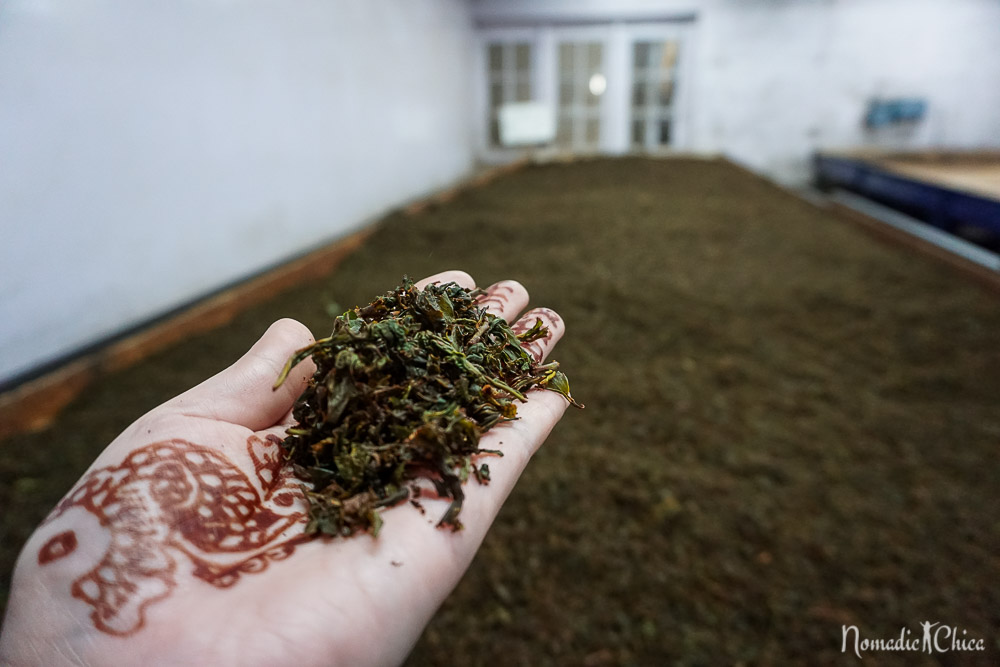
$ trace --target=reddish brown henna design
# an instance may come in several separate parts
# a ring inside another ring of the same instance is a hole
[[[38,553],[38,564],[44,565],[64,557],[75,551],[77,544],[77,539],[74,531],[68,530],[58,534],[49,540]]]
[[[560,320],[558,315],[552,310],[548,308],[537,308],[526,313],[510,327],[516,334],[520,334],[531,329],[537,320],[541,319],[544,326],[549,327],[549,333],[543,337],[536,340],[522,343],[522,347],[538,361],[542,361],[548,342],[552,337],[552,329]]]
[[[493,285],[486,289],[486,293],[477,299],[479,306],[487,309],[496,314],[502,313],[509,300],[514,291],[512,287],[502,283]]]
[[[294,508],[300,482],[282,467],[280,439],[270,435],[266,441],[253,436],[246,443],[263,496],[244,473],[218,451],[178,439],[153,444],[133,451],[120,465],[98,469],[88,474],[77,488],[59,504],[46,523],[54,521],[72,508],[82,508],[94,515],[110,533],[110,543],[100,562],[71,585],[72,595],[93,607],[91,617],[98,630],[124,636],[143,628],[146,607],[168,596],[176,585],[177,551],[193,561],[193,575],[217,587],[230,587],[242,574],[263,571],[271,561],[288,557],[305,538],[300,534],[280,542],[283,532],[304,519],[304,511]],[[65,531],[51,538],[39,551],[38,562],[43,566],[73,551],[77,544],[74,531]]]

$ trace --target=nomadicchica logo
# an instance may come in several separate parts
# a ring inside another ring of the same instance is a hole
[[[924,621],[918,625],[921,631],[916,632],[904,626],[897,635],[890,638],[871,638],[863,636],[857,625],[842,625],[842,653],[853,652],[860,660],[864,652],[919,652],[929,654],[968,651],[985,651],[985,643],[984,639],[969,635],[967,630],[937,622]]]

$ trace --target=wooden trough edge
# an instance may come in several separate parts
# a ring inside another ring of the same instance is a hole
[[[371,235],[375,225],[369,225],[359,231],[196,302],[173,315],[153,320],[133,333],[72,359],[50,371],[0,394],[0,440],[19,433],[41,430],[53,421],[63,409],[92,382],[104,374],[129,367],[152,354],[186,338],[224,325],[245,309],[309,279],[320,278],[330,273]],[[405,215],[416,215],[452,200],[464,191],[480,187],[529,164],[530,160],[521,160],[479,172],[463,182],[410,204],[403,209]]]
[[[369,236],[372,230],[364,229],[317,250],[199,301],[175,314],[158,319],[119,340],[115,340],[0,395],[0,438],[27,431],[39,430],[51,422],[67,404],[100,375],[125,368],[156,352],[189,336],[208,331],[229,322],[241,311],[306,279],[321,277],[331,271]]]
[[[819,194],[815,197],[802,195],[803,193],[782,185],[727,157],[722,157],[721,161],[807,204],[832,214],[839,219],[863,231],[876,240],[885,244],[906,249],[923,256],[949,269],[995,294],[1000,294],[1000,273],[956,254],[931,242],[892,226],[874,217]]]
[[[840,202],[830,202],[827,208],[841,219],[866,232],[873,237],[885,243],[899,247],[903,247],[929,258],[974,282],[991,292],[1000,295],[1000,273],[948,250],[936,244],[888,224],[878,219]]]

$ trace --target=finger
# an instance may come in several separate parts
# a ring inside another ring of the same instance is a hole
[[[424,513],[415,512],[409,507],[382,515],[386,523],[385,535],[394,534],[398,527],[413,525],[415,533],[425,536],[418,542],[426,549],[443,548],[460,564],[458,574],[466,567],[527,465],[566,410],[568,403],[561,395],[542,389],[530,391],[528,403],[518,404],[518,419],[495,426],[483,436],[479,443],[481,448],[500,450],[503,456],[476,456],[472,463],[478,468],[484,464],[488,466],[490,481],[486,484],[479,484],[472,480],[462,486],[465,497],[459,517],[464,529],[457,533],[446,531],[437,533],[441,539],[427,537],[425,531],[442,517],[448,508],[450,500],[436,497],[433,493],[418,499]],[[449,558],[427,558],[429,562],[447,562]]]
[[[306,359],[295,367],[276,391],[273,386],[289,358],[298,350],[314,342],[312,334],[303,324],[290,319],[276,321],[241,359],[228,368],[163,405],[164,410],[177,410],[186,415],[203,417],[241,425],[255,431],[274,426],[286,416],[316,368],[311,359]]]
[[[515,280],[505,280],[494,284],[485,289],[485,294],[478,298],[478,304],[496,316],[504,318],[508,322],[513,321],[521,310],[528,304],[529,295],[525,287]]]
[[[542,362],[565,332],[565,324],[561,317],[553,310],[546,308],[535,308],[523,314],[511,327],[514,332],[519,334],[529,330],[534,326],[537,320],[541,320],[543,325],[547,330],[546,336],[526,343],[522,343],[522,347],[538,362]]]
[[[460,518],[467,529],[463,532],[472,538],[472,543],[478,543],[530,460],[567,409],[569,402],[556,392],[536,387],[528,392],[526,402],[517,402],[517,419],[499,424],[484,434],[479,444],[481,449],[498,450],[504,455],[498,459],[480,455],[473,460],[477,467],[485,463],[490,469],[490,481],[488,485],[469,484],[464,486],[466,498]],[[544,359],[564,334],[566,324],[558,314],[547,308],[537,308],[528,312],[515,323],[514,328],[521,331],[530,329],[539,318],[548,331],[545,336],[526,345],[529,352],[538,360]],[[436,498],[433,493],[421,500],[430,517],[441,517],[450,503],[447,499]],[[460,545],[469,546],[463,539]],[[430,520],[421,516],[422,521]]]
[[[480,462],[490,463],[491,473],[491,486],[495,483],[505,490],[500,493],[500,502],[507,495],[531,458],[538,450],[569,405],[565,398],[555,392],[539,388],[528,391],[528,402],[517,404],[517,419],[499,424],[484,435],[480,443],[480,449],[497,449],[503,452],[503,457],[496,459],[483,458]]]
[[[454,282],[466,289],[473,289],[475,286],[475,281],[468,273],[458,270],[450,270],[430,276],[419,281],[414,285],[421,290],[428,285],[434,283],[443,284]]]

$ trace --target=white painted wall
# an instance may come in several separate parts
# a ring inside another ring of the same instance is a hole
[[[808,157],[815,148],[883,145],[898,148],[1000,146],[1000,0],[380,0],[8,0],[0,4],[0,382],[346,232],[392,206],[465,175],[484,136],[485,88],[471,20],[488,30],[525,25],[544,50],[556,47],[550,26],[568,21],[606,22],[610,53],[617,53],[639,23],[696,16],[689,30],[684,148],[705,153],[721,152],[790,184],[808,178]],[[868,100],[873,95],[915,95],[929,99],[930,117],[912,132],[871,134],[860,123]],[[620,128],[606,136],[605,151],[623,151],[628,134]],[[552,55],[542,56],[538,76],[554,70]],[[609,80],[608,94],[626,89]]]
[[[605,22],[628,34],[642,22],[695,16],[687,42],[689,63],[686,132],[681,148],[703,153],[721,153],[793,186],[809,179],[809,156],[818,148],[886,147],[895,149],[1000,147],[1000,1],[984,0],[470,0],[480,35],[516,27],[532,26],[540,33],[568,22]],[[917,127],[875,132],[864,129],[862,121],[869,99],[875,96],[916,96],[929,100],[929,116]]]
[[[143,0],[6,0],[0,8],[0,382],[325,241],[341,236],[392,206],[463,177],[473,165],[471,26],[469,7],[461,0]]]
[[[808,157],[815,149],[875,146],[897,149],[1000,147],[1000,1],[988,0],[823,0],[739,2],[735,0],[719,0],[708,5],[698,32],[701,40],[695,135],[701,150],[725,152],[751,167],[794,185],[808,179]],[[862,122],[869,98],[913,95],[928,100],[928,117],[912,129],[888,128],[874,132],[865,129]]]

